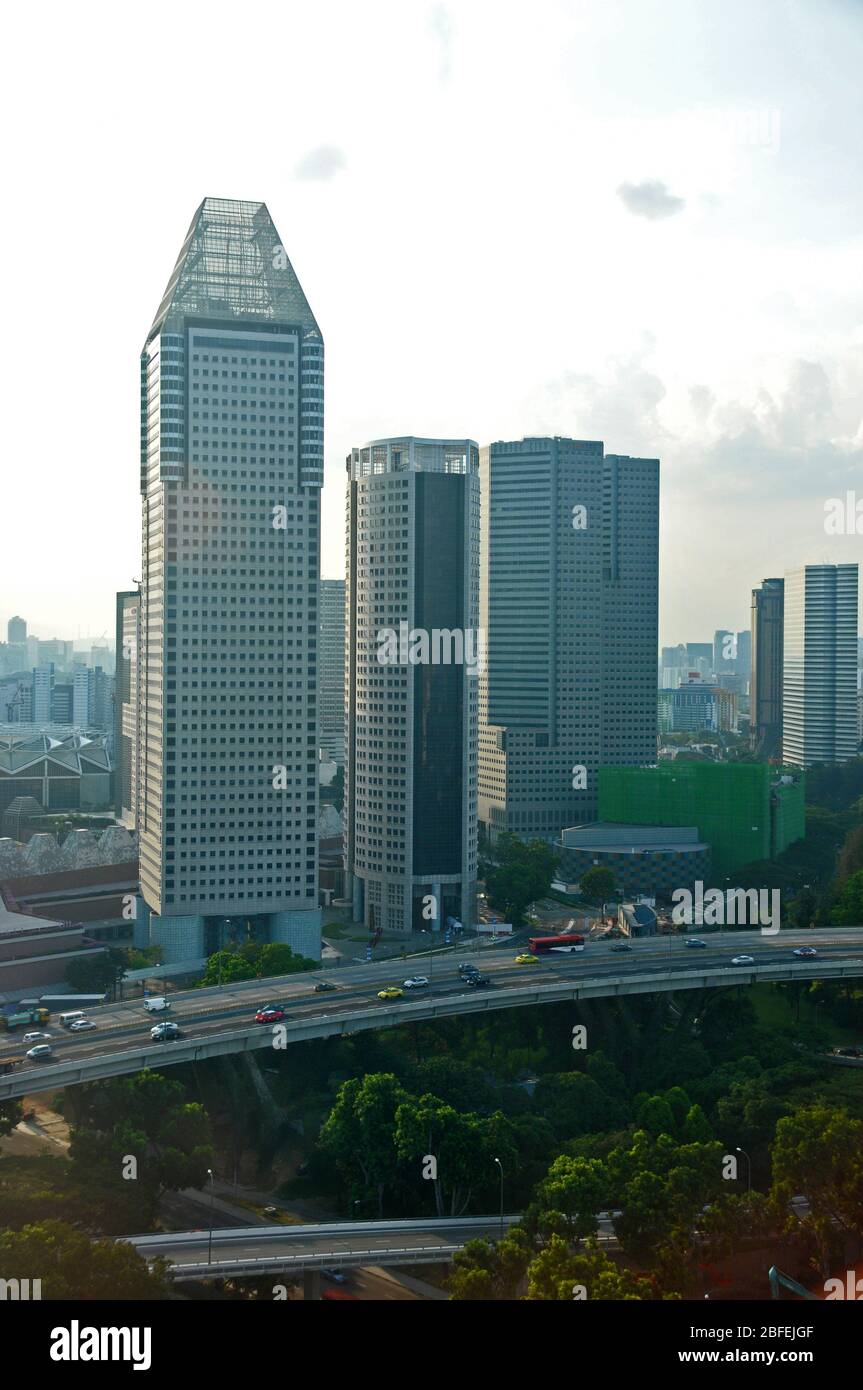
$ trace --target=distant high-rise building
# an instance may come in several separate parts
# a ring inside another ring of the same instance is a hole
[[[323,344],[321,334],[265,204],[207,197],[196,212],[141,355],[141,481],[143,536],[139,676],[142,686],[136,817],[140,848],[141,905],[135,939],[158,943],[166,961],[199,957],[237,936],[285,942],[309,957],[320,954],[320,914],[317,904],[317,662],[320,516],[319,497],[323,468]]]
[[[16,646],[25,645],[27,637],[27,621],[18,616],[14,616],[8,620],[7,629],[7,639],[10,645]]]
[[[694,669],[704,674],[712,672],[714,651],[713,644],[709,642],[686,642],[686,654],[687,664]]]
[[[714,674],[735,670],[736,652],[736,637],[732,631],[719,629],[715,631],[713,646],[713,666]]]
[[[109,730],[111,724],[113,681],[100,667],[93,668],[78,662],[74,667],[72,684],[73,694],[72,722],[76,728]]]
[[[481,626],[487,634],[487,669],[480,679],[479,819],[492,841],[503,831],[555,841],[562,828],[597,819],[598,771],[601,766],[656,761],[657,741],[658,536],[659,461],[604,454],[603,442],[555,438],[529,438],[493,444],[481,451]]]
[[[321,581],[319,655],[320,685],[320,738],[322,751],[338,765],[343,767],[345,759],[345,580],[325,579]]]
[[[139,741],[141,733],[139,665],[141,596],[137,590],[119,592],[116,597],[116,662],[114,708],[114,793],[115,813],[118,819],[132,831],[136,828]]]
[[[33,669],[33,677],[32,718],[34,723],[43,724],[52,722],[54,715],[54,697],[55,671],[53,663],[48,663]]]
[[[424,927],[439,928],[449,916],[469,924],[475,911],[477,835],[476,814],[477,673],[482,657],[478,618],[479,519],[478,447],[471,441],[402,437],[375,441],[353,450],[347,461],[348,494],[346,610],[348,738],[346,768],[347,865],[356,921],[405,933]]]
[[[53,664],[57,671],[71,671],[74,658],[74,643],[70,640],[55,639],[39,640],[38,645],[38,665]]]
[[[857,756],[856,697],[857,625],[858,605],[858,566],[854,564],[811,564],[786,573],[784,587],[784,639],[782,761],[806,768],[816,762],[841,762]]]
[[[784,581],[778,578],[764,579],[760,587],[752,590],[751,611],[750,740],[751,750],[757,758],[765,760],[776,759],[780,755],[782,742]]]
[[[750,683],[751,661],[751,630],[744,630],[737,633],[736,638],[736,656],[734,666],[735,673],[744,679],[744,692]]]

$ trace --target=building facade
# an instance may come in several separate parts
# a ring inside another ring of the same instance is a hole
[[[655,760],[657,743],[658,537],[659,461],[605,454],[602,442],[555,438],[530,438],[488,446],[479,455],[482,493],[480,624],[487,634],[488,659],[480,681],[479,819],[490,841],[503,832],[556,841],[562,827],[596,820],[599,766]]]
[[[130,830],[135,830],[138,799],[138,764],[142,722],[140,707],[141,684],[139,678],[139,665],[141,597],[137,590],[119,592],[116,597],[116,662],[114,712],[114,758],[115,766],[114,797],[116,818]]]
[[[141,483],[143,540],[138,661],[140,729],[135,818],[140,846],[139,940],[159,943],[165,962],[199,957],[237,937],[285,942],[309,957],[320,954],[320,917],[317,905],[317,659],[320,525],[319,498],[323,468],[323,344],[321,333],[264,203],[206,198],[197,210],[141,355]]]
[[[858,568],[857,564],[807,565],[786,574],[784,585],[782,761],[806,768],[816,762],[844,762],[857,755],[856,686],[858,597]]]
[[[347,870],[355,921],[405,933],[422,928],[439,929],[448,917],[472,923],[475,911],[477,841],[476,802],[477,673],[482,661],[478,616],[479,550],[479,450],[473,441],[404,437],[375,441],[352,452],[347,461],[347,758],[346,762]]]
[[[320,661],[320,738],[322,754],[343,768],[345,760],[345,580],[326,579],[321,581],[319,653]]]
[[[615,876],[615,896],[645,896],[668,900],[676,888],[691,888],[697,881],[710,882],[710,846],[701,840],[696,827],[651,827],[597,823],[593,825],[564,829],[556,848],[560,858],[560,876],[566,884],[575,884],[593,867],[608,868]]]
[[[711,867],[715,886],[725,887],[725,878],[745,865],[777,856],[804,835],[805,780],[798,770],[785,769],[779,774],[765,763],[682,762],[677,759],[651,767],[605,768],[600,773],[600,820],[638,826],[696,826],[701,840],[711,847]]]
[[[769,578],[762,581],[761,586],[752,590],[751,607],[750,743],[754,756],[767,761],[780,756],[782,741],[784,585],[784,579]]]

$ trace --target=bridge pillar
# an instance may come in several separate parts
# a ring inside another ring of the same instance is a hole
[[[321,1275],[319,1269],[305,1269],[303,1272],[303,1283],[304,1301],[321,1300]]]

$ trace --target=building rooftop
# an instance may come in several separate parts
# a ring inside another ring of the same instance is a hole
[[[257,318],[268,322],[295,324],[320,336],[320,331],[265,203],[208,197],[198,206],[146,341],[148,345],[161,331],[182,332],[185,316],[228,322],[234,319]]]

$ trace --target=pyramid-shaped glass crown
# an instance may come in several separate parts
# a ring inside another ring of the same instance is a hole
[[[206,198],[197,209],[146,342],[163,331],[181,331],[185,316],[225,321],[248,318],[295,324],[319,334],[317,324],[265,204],[260,202]]]

